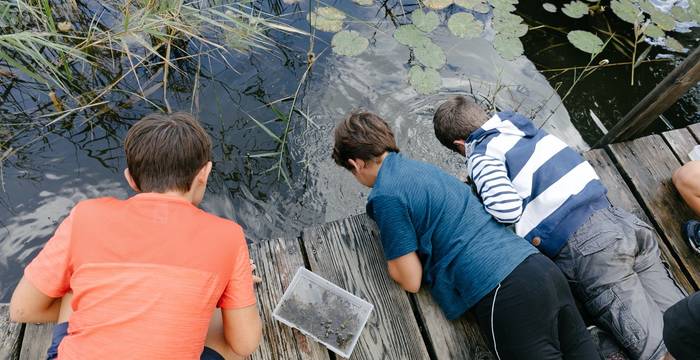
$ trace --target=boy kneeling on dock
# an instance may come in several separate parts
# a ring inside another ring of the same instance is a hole
[[[76,205],[38,255],[28,266],[12,297],[9,314],[15,322],[57,322],[48,359],[240,359],[252,353],[258,345],[261,334],[261,323],[253,290],[252,268],[243,231],[236,223],[209,214],[197,208],[203,197],[211,167],[211,140],[201,126],[190,114],[177,113],[170,115],[148,115],[130,128],[125,141],[127,168],[125,175],[129,184],[138,194],[126,200],[103,198],[82,201]]]
[[[401,156],[389,126],[377,115],[367,112],[353,112],[335,128],[334,161],[349,170],[360,183],[372,189],[368,198],[367,213],[378,225],[390,276],[407,291],[416,293],[423,284],[430,291],[448,319],[456,319],[470,309],[474,310],[481,331],[494,354],[501,360],[594,359],[600,358],[575,304],[566,279],[552,262],[533,247],[497,222],[488,214],[468,186],[434,166]]]
[[[665,356],[666,349],[662,340],[664,311],[685,296],[662,263],[655,233],[650,226],[626,211],[612,207],[606,195],[607,191],[590,164],[558,138],[539,129],[528,118],[513,112],[500,112],[489,118],[485,111],[472,100],[457,95],[440,105],[434,116],[435,135],[444,146],[467,157],[468,172],[487,212],[500,222],[515,225],[515,232],[526,239],[556,263],[571,283],[576,294],[595,321],[613,334],[633,359],[656,360]]]

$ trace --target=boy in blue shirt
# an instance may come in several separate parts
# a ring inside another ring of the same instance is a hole
[[[492,219],[466,185],[434,166],[401,156],[389,126],[377,115],[367,112],[354,112],[336,127],[333,154],[335,162],[349,170],[359,182],[372,189],[368,198],[367,213],[378,225],[390,276],[406,290],[415,293],[423,286],[427,287],[448,319],[456,319],[470,309],[474,310],[482,334],[498,359],[538,360],[559,359],[600,359],[597,351],[576,308],[565,278],[552,262],[523,240]]]
[[[597,322],[614,335],[632,359],[655,360],[662,358],[666,352],[662,337],[664,311],[685,296],[661,262],[656,236],[651,227],[624,210],[611,207],[604,187],[594,170],[578,153],[556,137],[538,129],[528,118],[513,112],[501,112],[489,118],[485,111],[470,99],[458,95],[441,104],[434,116],[435,134],[443,145],[467,157],[468,171],[487,212],[501,223],[514,224],[516,233],[526,239],[556,263],[573,285],[574,291]]]

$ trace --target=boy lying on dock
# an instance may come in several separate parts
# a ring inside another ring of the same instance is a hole
[[[482,334],[498,359],[538,360],[559,359],[601,359],[576,307],[566,279],[551,261],[488,214],[468,186],[434,166],[406,158],[400,154],[392,132],[384,120],[370,112],[353,112],[336,127],[333,154],[336,163],[349,170],[360,183],[371,188],[367,204],[367,213],[378,225],[390,276],[407,291],[416,293],[423,284],[430,292],[448,319],[456,319],[470,309],[474,310]]]
[[[10,319],[20,322],[57,322],[47,359],[241,359],[256,350],[261,336],[261,323],[253,290],[252,268],[243,231],[236,223],[211,215],[197,208],[203,197],[211,168],[211,140],[198,122],[190,114],[177,113],[169,115],[150,114],[131,127],[125,141],[127,166],[124,177],[138,194],[126,200],[103,198],[82,201],[76,205],[35,259],[26,267],[24,275],[13,294],[10,306]]]
[[[555,262],[571,283],[576,294],[595,321],[613,334],[632,359],[656,360],[665,356],[666,349],[662,339],[664,311],[684,297],[684,292],[675,282],[661,261],[656,236],[651,227],[630,213],[611,206],[604,187],[593,168],[573,149],[556,137],[537,128],[528,118],[513,112],[500,112],[489,118],[485,111],[472,100],[458,95],[441,104],[434,115],[435,135],[444,146],[467,157],[468,171],[487,212],[501,223],[514,224],[517,235],[522,236]]]

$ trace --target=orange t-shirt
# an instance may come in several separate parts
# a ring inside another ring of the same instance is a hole
[[[163,194],[143,193],[126,200],[106,198],[83,201],[76,205],[38,255],[25,269],[25,278],[49,297],[63,297],[70,289],[74,292],[68,331],[59,348],[59,359],[198,359],[203,349],[209,322],[216,305],[227,310],[255,305],[252,276],[247,246],[241,227],[235,223],[204,212],[183,199]]]

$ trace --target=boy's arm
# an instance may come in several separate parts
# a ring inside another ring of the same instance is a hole
[[[392,260],[388,260],[388,271],[391,278],[396,282],[405,290],[412,293],[417,293],[420,289],[422,278],[422,266],[416,252],[413,252]]]
[[[23,276],[12,295],[10,306],[10,319],[15,322],[32,323],[56,322],[58,318],[61,305],[61,298],[55,298],[47,296],[24,278]]]
[[[503,161],[487,155],[476,153],[469,156],[468,167],[469,173],[483,202],[486,211],[490,214],[498,221],[502,223],[517,223],[520,219],[523,210],[522,205],[522,199],[517,192],[508,176],[507,169]]]

